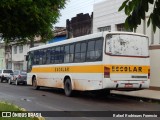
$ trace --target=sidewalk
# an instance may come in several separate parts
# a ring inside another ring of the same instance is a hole
[[[132,91],[114,91],[116,90],[111,91],[111,93],[121,95],[129,96],[141,98],[150,99],[158,101],[160,101],[160,91],[155,90],[151,90],[147,89],[146,90]]]

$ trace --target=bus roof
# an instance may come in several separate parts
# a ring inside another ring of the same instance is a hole
[[[59,42],[52,43],[39,46],[31,48],[30,49],[29,51],[32,51],[40,49],[47,48],[60,45],[71,43],[80,41],[85,40],[86,40],[99,37],[103,37],[104,35],[111,34],[116,34],[120,33],[123,34],[127,34],[136,35],[148,37],[146,35],[134,33],[132,32],[121,32],[117,31],[113,32],[106,31],[104,32],[100,32],[92,34],[82,36],[74,38],[67,39]]]

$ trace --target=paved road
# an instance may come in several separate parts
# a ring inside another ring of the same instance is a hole
[[[0,83],[0,100],[3,101],[7,101],[22,107],[28,110],[29,111],[160,111],[160,104],[156,103],[149,103],[130,99],[121,97],[115,95],[111,95],[106,98],[98,98],[91,94],[86,93],[82,93],[74,97],[66,97],[63,92],[62,90],[53,89],[49,88],[42,88],[39,90],[33,90],[31,86],[27,86],[19,85],[21,86],[10,85],[6,83]],[[80,118],[76,118],[76,120],[86,120],[107,119],[105,118],[90,118],[82,117]],[[54,118],[55,119],[60,120],[60,119],[65,120],[69,120],[72,118]],[[47,120],[54,120],[51,118],[47,118]],[[73,120],[75,119],[74,117]]]

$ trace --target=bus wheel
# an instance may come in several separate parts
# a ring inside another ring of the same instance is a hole
[[[71,97],[73,94],[72,86],[71,81],[69,78],[67,78],[64,83],[64,91],[66,96]]]
[[[34,77],[32,83],[33,89],[37,90],[40,89],[40,86],[37,85],[37,82],[36,77]]]
[[[12,84],[11,79],[9,79],[8,82],[10,85]]]

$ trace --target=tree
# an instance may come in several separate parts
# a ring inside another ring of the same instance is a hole
[[[125,0],[121,6],[120,5],[119,11],[122,11],[124,8],[125,13],[128,17],[126,19],[125,24],[126,28],[128,28],[132,30],[137,28],[137,26],[141,24],[141,20],[143,19],[144,20],[146,15],[146,11],[147,13],[149,9],[149,4],[153,4],[154,5],[153,10],[150,15],[148,20],[147,25],[148,26],[149,26],[151,22],[152,23],[154,32],[156,31],[156,27],[158,27],[160,30],[160,0]]]
[[[63,9],[66,3],[66,0],[1,0],[0,3],[0,32],[2,37],[6,42],[17,41],[25,41],[28,39],[34,40],[33,39],[36,35],[40,35],[43,41],[45,41],[50,38],[51,38],[52,34],[52,28],[54,23],[56,23],[60,15],[60,9]]]

